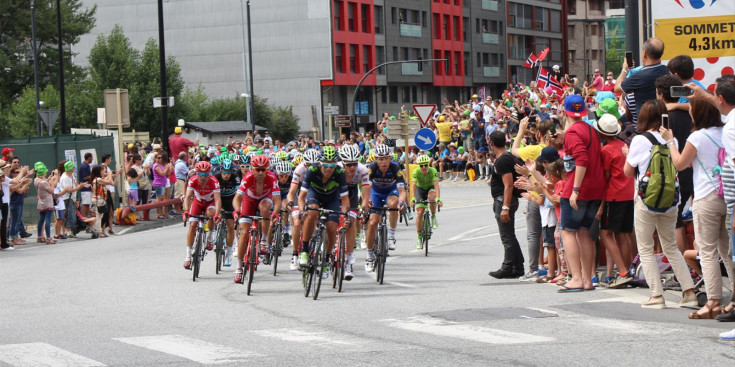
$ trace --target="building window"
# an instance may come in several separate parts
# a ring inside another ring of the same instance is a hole
[[[391,9],[391,16],[392,24],[396,24],[398,20],[398,15],[397,8],[393,7]]]
[[[335,59],[336,69],[337,73],[344,73],[344,66],[343,68],[344,62],[343,56],[344,52],[344,44],[340,43],[337,43],[335,49]]]
[[[604,9],[604,5],[602,2],[602,0],[589,0],[589,7],[590,11],[600,11]]]
[[[460,68],[461,62],[461,53],[455,50],[454,55],[454,74],[458,76],[462,76],[462,73]]]
[[[355,4],[351,2],[348,2],[348,28],[347,26],[348,31],[353,32],[355,31]]]
[[[387,95],[388,93],[387,88],[384,87],[380,89],[381,101],[384,105],[385,103],[386,105],[388,96]]]
[[[597,60],[598,56],[598,51],[596,50],[591,50],[591,59],[593,60]]]
[[[574,39],[575,37],[576,26],[574,25],[568,25],[568,38],[570,39]]]
[[[470,32],[468,32],[469,22],[469,18],[465,17],[463,19],[463,40],[464,42],[468,42],[468,38],[467,34]]]
[[[454,27],[454,39],[455,41],[459,41],[462,33],[461,31],[461,27],[460,18],[456,16],[453,17]]]
[[[372,67],[371,63],[372,61],[372,57],[371,46],[367,45],[363,45],[363,52],[362,57],[363,61],[362,72],[365,73],[371,69]]]
[[[418,87],[414,86],[412,87],[411,88],[412,98],[412,102],[417,102],[418,100]]]
[[[370,6],[366,4],[362,4],[361,7],[361,23],[362,32],[366,33],[370,33],[370,12],[369,8]]]
[[[569,55],[568,59],[570,63],[575,63],[576,61],[576,57],[575,52],[576,54],[575,50],[569,50]]]
[[[402,88],[402,96],[401,101],[404,103],[410,103],[411,101],[411,94],[410,87],[407,86]]]
[[[609,8],[612,9],[624,9],[625,7],[625,0],[609,0]]]
[[[433,15],[433,27],[434,39],[440,39],[441,37],[441,29],[440,20],[441,18],[439,14],[435,13]]]
[[[389,97],[390,103],[398,103],[398,88],[395,86],[391,86],[389,89]]]
[[[509,8],[509,22],[511,22],[511,26],[513,26],[517,28],[532,29],[532,6],[522,4],[510,3]]]
[[[597,35],[598,26],[596,24],[592,24],[591,26],[590,24],[590,35],[595,36]]]
[[[376,60],[378,65],[384,63],[385,61],[385,51],[384,46],[376,46]],[[382,75],[385,74],[385,67],[380,67],[377,71],[377,73]]]
[[[421,26],[425,28],[428,24],[427,19],[427,13],[426,11],[422,11],[421,14]]]
[[[482,53],[478,52],[476,56],[476,67],[479,68],[483,65],[481,63]]]
[[[549,30],[549,28],[551,32],[560,33],[561,31],[561,21],[562,23],[561,16],[561,12],[556,10],[550,10],[550,18],[549,22],[551,26],[545,29]]]
[[[577,0],[567,0],[567,8],[568,14],[572,15],[576,15],[577,14],[576,5]]]
[[[447,62],[443,61],[434,64],[434,74],[437,75],[443,75],[443,71],[446,67],[446,63]],[[437,50],[434,50],[434,58],[437,59],[441,59],[442,55],[441,51]]]
[[[445,57],[447,60],[445,67],[446,69],[446,74],[447,76],[451,76],[452,74],[452,65],[453,67],[452,52],[450,51],[445,51]]]
[[[383,12],[383,7],[381,6],[375,6],[374,9],[375,34],[383,34],[384,25]]]
[[[350,55],[349,59],[350,65],[349,71],[350,69],[350,73],[357,73],[357,56],[358,50],[357,45],[350,45]]]
[[[464,52],[463,67],[464,75],[468,75],[468,70],[470,70],[470,53],[468,52]]]
[[[550,41],[551,43],[550,52],[549,56],[551,60],[552,61],[559,62],[563,61],[562,58],[563,54],[562,47],[562,41],[559,39],[551,39]]]
[[[335,0],[334,13],[334,25],[336,30],[339,31],[343,30],[342,24],[342,20],[343,2],[339,0]]]
[[[401,60],[409,60],[409,49],[405,47],[401,47]]]
[[[451,35],[450,16],[448,15],[444,15],[443,18],[443,25],[442,23],[443,29],[444,38],[445,40],[449,40],[451,39]]]

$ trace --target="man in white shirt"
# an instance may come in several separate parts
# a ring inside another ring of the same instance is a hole
[[[65,228],[72,229],[71,236],[74,237],[74,232],[73,230],[76,226],[76,222],[77,218],[76,213],[76,192],[83,188],[90,188],[90,183],[77,183],[75,178],[74,173],[76,167],[74,163],[68,160],[64,165],[65,172],[61,176],[59,182],[61,189],[60,195],[65,205],[67,211],[66,215]]]

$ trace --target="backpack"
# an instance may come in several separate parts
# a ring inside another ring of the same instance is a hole
[[[699,130],[711,140],[713,144],[718,147],[718,165],[713,168],[712,173],[712,177],[707,171],[701,161],[697,158],[698,163],[707,176],[711,184],[713,185],[717,192],[717,195],[724,198],[724,191],[722,179],[721,175],[722,173],[722,169],[725,163],[727,154],[726,153],[725,148],[716,143],[714,139],[708,134],[703,130]]]
[[[652,143],[651,154],[651,158],[646,173],[639,183],[638,195],[649,210],[659,213],[664,213],[677,204],[679,196],[679,185],[677,175],[677,171],[673,163],[668,145],[659,143],[655,136],[649,132],[642,134]]]

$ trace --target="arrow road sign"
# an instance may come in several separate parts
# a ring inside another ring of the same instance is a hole
[[[430,150],[435,146],[437,141],[437,137],[433,130],[426,128],[422,128],[415,133],[414,139],[417,147],[421,150]]]
[[[423,126],[427,126],[426,125],[436,109],[436,105],[420,104],[414,104],[413,108],[421,122]]]
[[[339,106],[324,106],[324,114],[329,115],[338,115],[339,113]]]
[[[335,125],[338,127],[350,127],[351,125],[351,116],[347,115],[337,115],[335,119]]]

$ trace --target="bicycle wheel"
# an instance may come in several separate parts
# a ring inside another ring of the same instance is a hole
[[[273,275],[276,276],[278,263],[278,260],[281,255],[282,251],[282,227],[279,221],[274,227],[273,246],[271,250],[271,263],[273,267]]]
[[[401,215],[406,226],[409,226],[408,219],[408,215],[407,211],[403,211],[402,210]]]
[[[430,220],[430,216],[426,213],[425,212],[423,223],[423,233],[422,237],[425,254],[425,256],[428,256],[429,239],[431,238],[432,230],[432,228]]]
[[[217,227],[215,234],[215,251],[214,249],[216,260],[216,274],[219,274],[222,265],[223,253],[223,247],[224,247],[222,239],[223,230],[222,227],[222,221]],[[226,235],[226,228],[225,233]]]
[[[346,231],[342,230],[340,233],[339,246],[339,250],[337,264],[337,269],[335,269],[335,273],[337,274],[338,292],[342,292],[342,287],[345,274],[345,270],[344,272],[346,261],[345,255],[346,247]]]
[[[197,231],[197,235],[195,239],[194,248],[192,254],[192,267],[193,281],[197,281],[199,270],[201,258],[200,256],[202,244],[202,240],[203,234],[199,231]]]
[[[325,260],[326,256],[325,251],[325,244],[326,238],[323,227],[320,230],[320,240],[318,244],[315,248],[314,260],[313,281],[315,282],[312,296],[315,301],[318,296],[322,280],[323,268],[325,264]]]
[[[249,258],[247,259],[248,263],[248,281],[246,294],[250,296],[252,283],[253,281],[254,271],[256,267],[256,263],[258,256],[257,239],[259,238],[259,234],[255,231],[251,231],[251,237],[249,246],[250,248]]]
[[[376,282],[380,282],[380,278],[379,275],[382,267],[382,263],[381,259],[383,255],[381,249],[384,244],[384,240],[382,237],[383,233],[382,228],[383,224],[379,224],[376,236],[374,247],[375,264],[374,271],[376,275]]]
[[[380,249],[381,255],[379,259],[380,265],[378,276],[378,280],[381,285],[383,284],[387,253],[388,249],[387,248],[387,230],[384,225],[381,229],[381,244]]]
[[[341,230],[337,232],[336,237],[335,244],[332,256],[333,256],[332,261],[328,265],[330,269],[330,273],[332,280],[332,289],[336,288],[337,284],[337,272],[336,268],[338,267],[339,253],[339,245],[342,235]]]
[[[308,297],[310,294],[314,279],[314,264],[315,260],[314,255],[314,251],[316,244],[320,242],[319,232],[317,232],[315,237],[312,240],[310,244],[311,251],[309,251],[309,257],[307,267],[302,269],[302,277],[304,284],[305,291],[303,296]]]

